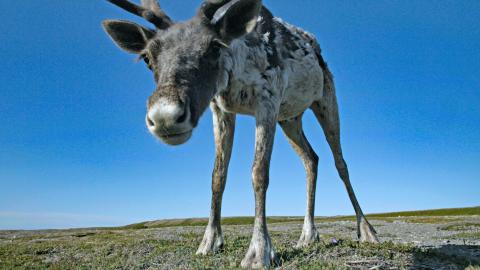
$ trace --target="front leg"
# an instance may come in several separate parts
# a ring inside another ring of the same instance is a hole
[[[213,113],[214,133],[215,137],[216,153],[215,163],[212,175],[212,194],[211,211],[208,224],[201,244],[197,251],[197,255],[204,255],[215,252],[222,248],[224,243],[221,227],[221,210],[222,198],[225,187],[228,169],[234,137],[235,121],[235,115],[221,111],[216,104],[212,102],[211,107]]]
[[[265,203],[266,199],[266,193],[269,183],[269,170],[277,119],[277,113],[273,104],[262,104],[262,110],[256,114],[256,141],[255,156],[252,174],[253,180],[253,184],[255,195],[255,217],[253,234],[249,248],[246,255],[240,264],[244,268],[253,268],[257,269],[271,266],[275,263],[277,258],[268,233],[266,219]]]

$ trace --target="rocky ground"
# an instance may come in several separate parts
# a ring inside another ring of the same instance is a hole
[[[194,255],[203,235],[204,226],[182,226],[153,228],[136,226],[119,228],[39,231],[0,231],[0,269],[237,269],[248,247],[250,234],[252,229],[251,225],[224,225],[225,247],[223,251],[207,257],[200,257]],[[301,223],[297,220],[269,224],[269,228],[274,244],[281,259],[281,264],[275,269],[468,269],[480,269],[480,215],[467,216],[375,218],[371,220],[377,231],[382,242],[380,245],[360,244],[356,241],[356,223],[351,220],[318,220],[317,225],[322,237],[322,242],[303,249],[293,249],[294,245],[301,232]]]

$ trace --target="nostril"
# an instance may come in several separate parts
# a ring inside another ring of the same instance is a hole
[[[154,127],[155,125],[155,123],[150,119],[151,118],[147,116],[147,123],[149,127]]]
[[[183,112],[183,113],[178,119],[177,117],[176,123],[182,123],[187,119],[188,113],[187,109],[186,108]]]
[[[179,124],[185,122],[187,120],[189,112],[188,104],[185,104],[184,107],[182,115],[180,116],[176,119],[176,123]]]

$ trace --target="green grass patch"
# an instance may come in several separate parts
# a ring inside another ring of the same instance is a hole
[[[480,240],[480,231],[476,232],[467,232],[456,234],[449,237],[453,239],[454,239],[479,240]]]
[[[468,222],[466,223],[454,224],[447,226],[441,228],[441,230],[452,231],[463,231],[476,230],[480,230],[480,223],[468,223]]]
[[[423,216],[421,217],[430,216],[463,216],[480,215],[480,207],[471,207],[469,208],[459,208],[441,209],[433,210],[413,211],[397,212],[389,213],[371,214],[367,217],[406,217]]]
[[[461,221],[463,220],[462,218],[446,217],[434,216],[431,216],[427,217],[411,217],[398,219],[406,222],[410,223],[427,224],[434,224],[445,223]]]
[[[150,229],[157,228],[180,227],[205,226],[208,224],[208,219],[204,218],[193,218],[189,219],[162,220],[137,223],[121,227],[115,227],[97,228],[102,230],[110,230],[114,229],[121,230],[129,230]],[[254,221],[254,217],[227,217],[222,219],[222,225],[253,225]],[[303,222],[303,217],[268,217],[266,221],[270,224],[280,223],[297,222]]]
[[[198,256],[194,255],[203,235],[202,231],[185,228],[179,233],[156,230],[139,230],[134,228],[121,230],[55,231],[56,238],[41,233],[33,240],[27,237],[14,239],[9,243],[0,243],[0,269],[130,269],[239,269],[241,261],[250,244],[250,235],[231,231],[225,235],[225,247],[221,252],[207,256]],[[423,265],[424,261],[436,260],[463,269],[469,265],[467,261],[443,255],[437,252],[420,249],[412,245],[400,244],[389,242],[378,244],[365,244],[335,236],[339,240],[339,244],[332,244],[328,241],[318,243],[298,250],[293,247],[298,237],[298,231],[292,230],[287,232],[272,232],[271,237],[281,262],[280,269],[368,269],[379,266],[386,269],[410,269],[417,265]]]
[[[437,223],[457,221],[462,219],[455,219],[454,216],[461,216],[480,215],[480,207],[472,207],[470,208],[438,209],[438,210],[411,211],[387,213],[371,214],[367,215],[367,219],[389,222],[393,222],[397,220],[413,223]],[[209,220],[205,218],[192,218],[188,219],[161,220],[137,223],[121,227],[97,228],[110,230],[115,229],[119,230],[159,228],[174,227],[206,226]],[[254,217],[227,217],[222,219],[222,225],[252,225],[254,221]],[[299,223],[303,222],[303,217],[291,216],[293,217],[268,217],[266,221],[270,224],[294,222]],[[357,220],[355,216],[336,216],[334,217],[317,217],[314,219],[318,222],[353,221]]]

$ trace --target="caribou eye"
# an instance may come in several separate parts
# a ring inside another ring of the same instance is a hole
[[[150,70],[153,70],[153,68],[151,64],[150,60],[147,55],[141,55],[140,57],[145,63]]]

